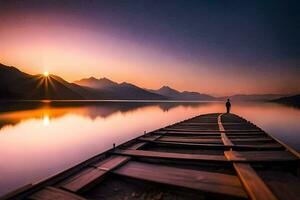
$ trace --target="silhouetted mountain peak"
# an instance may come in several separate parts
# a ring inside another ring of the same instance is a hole
[[[119,84],[105,77],[102,78],[98,79],[99,82],[113,84]]]
[[[182,94],[180,92],[168,86],[164,86],[159,89],[157,90],[154,90],[154,92],[161,95],[168,96],[168,97],[173,99],[174,98],[176,97],[177,99],[178,95]]]
[[[164,86],[157,90],[150,90],[151,92],[165,96],[169,99],[178,100],[211,100],[215,98],[213,97],[205,94],[201,94],[197,92],[191,92],[187,91],[181,92],[172,88],[168,86]]]
[[[163,86],[158,90],[174,90],[174,89],[168,86],[165,85]]]
[[[7,73],[17,76],[15,75],[19,76],[24,75],[28,75],[28,74],[23,72],[16,68],[12,66],[7,66],[1,63],[0,64],[0,69],[2,73]]]
[[[93,76],[90,77],[85,80],[95,81],[99,80]]]
[[[78,81],[73,82],[79,85],[93,88],[98,89],[107,89],[111,87],[114,87],[118,85],[117,83],[112,81],[109,79],[104,77],[99,79],[96,78],[92,76],[89,78],[82,79]]]

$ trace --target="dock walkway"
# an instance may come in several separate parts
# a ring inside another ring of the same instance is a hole
[[[299,157],[298,153],[280,141],[274,138],[255,125],[239,116],[232,114],[213,113],[194,117],[143,135],[106,152],[100,154],[74,167],[48,179],[35,184],[28,185],[3,197],[2,199],[31,199],[36,200],[63,199],[158,199],[220,199],[286,200],[300,200]]]

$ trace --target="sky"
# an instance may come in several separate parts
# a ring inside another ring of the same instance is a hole
[[[59,1],[31,0],[24,1],[12,0],[8,1],[0,0],[0,63],[16,67],[25,72],[32,74],[39,74],[45,71],[58,75],[71,82],[83,78],[93,76],[97,78],[106,77],[118,82],[129,82],[145,88],[157,89],[164,85],[168,85],[181,91],[187,90],[219,96],[238,94],[262,94],[266,93],[287,94],[300,93],[300,1],[276,0],[265,1],[215,0],[200,1],[168,0],[117,0],[96,1],[92,0],[63,0]]]

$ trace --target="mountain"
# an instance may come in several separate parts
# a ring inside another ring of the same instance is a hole
[[[73,89],[75,86],[67,82],[63,81],[61,78],[50,75],[49,77],[45,77],[42,75],[30,75],[20,71],[16,68],[0,64],[0,99],[22,99],[26,100],[47,99],[84,99],[83,96]]]
[[[162,95],[153,93],[134,85],[129,83],[124,82],[119,84],[110,80],[106,78],[102,78],[98,79],[91,77],[89,78],[83,79],[73,82],[79,85],[88,87],[101,91],[105,92],[110,93],[113,95],[113,99],[135,99],[158,100],[162,100],[166,99],[166,97]]]
[[[0,99],[11,100],[36,100],[45,99],[68,100],[101,99],[107,100],[112,99],[145,99],[149,100],[160,99],[167,99],[160,95],[149,92],[143,89],[128,83],[124,83],[118,84],[105,78],[99,80],[92,77],[88,79],[83,79],[82,81],[78,81],[81,85],[74,83],[70,83],[58,76],[50,74],[47,78],[41,74],[36,75],[32,75],[22,72],[16,68],[0,64]]]
[[[79,85],[88,87],[98,89],[107,89],[118,86],[118,83],[112,81],[106,78],[103,78],[97,79],[94,77],[89,77],[91,78],[86,78],[73,82]]]
[[[167,97],[168,99],[175,100],[214,100],[214,97],[206,94],[201,94],[197,92],[192,92],[186,91],[180,92],[168,86],[164,86],[157,90],[148,90],[150,91],[157,94]]]
[[[236,94],[238,95],[229,96],[219,97],[216,99],[220,100],[225,101],[223,100],[229,99],[235,101],[268,101],[279,98],[284,96],[285,95],[277,94],[252,94],[248,95],[244,94]]]
[[[296,95],[285,97],[279,98],[272,101],[275,102],[284,104],[294,106],[296,107],[300,107],[300,94]]]

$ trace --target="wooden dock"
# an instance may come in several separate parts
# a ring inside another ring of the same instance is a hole
[[[236,199],[275,200],[300,200],[299,154],[295,151],[250,122],[236,115],[216,113],[198,116],[143,135],[108,151],[100,154],[76,166],[57,175],[38,183],[25,186],[3,197],[2,199],[30,199],[37,200],[60,199],[155,199]]]

